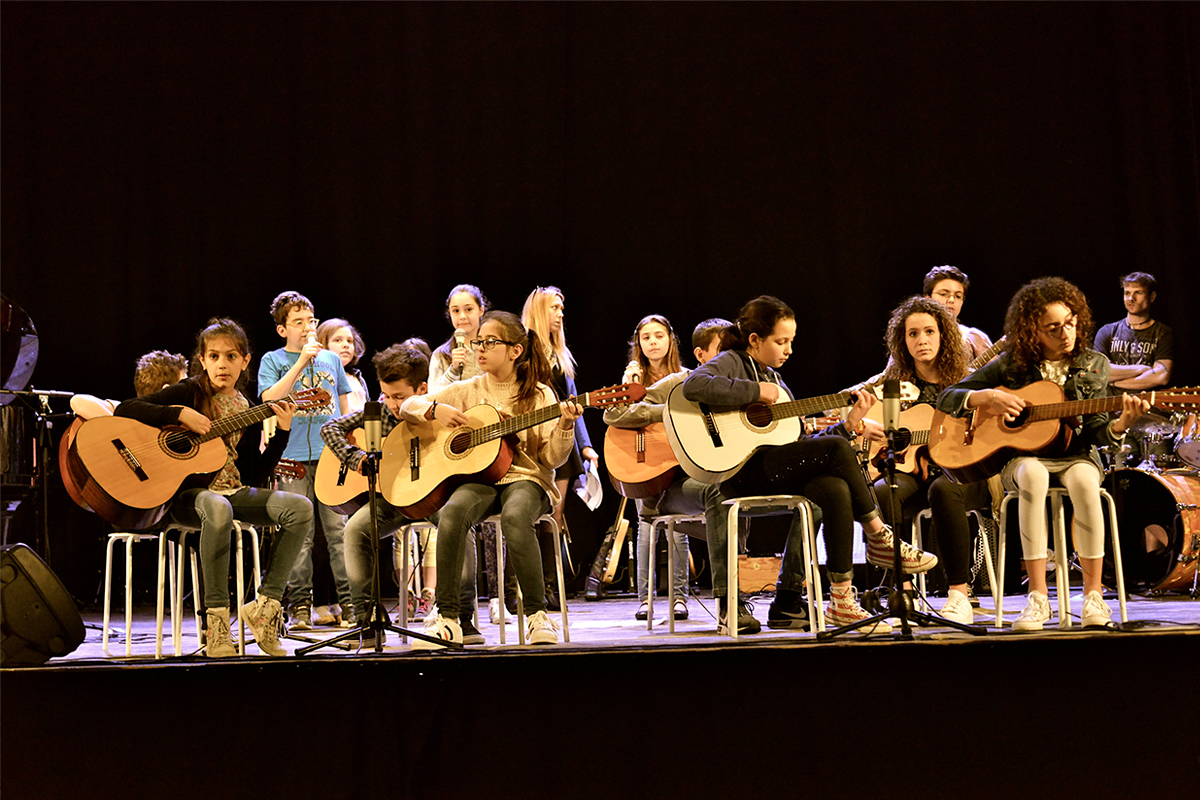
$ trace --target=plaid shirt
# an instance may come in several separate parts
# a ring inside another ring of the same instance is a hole
[[[325,443],[351,471],[357,471],[367,452],[351,443],[348,438],[354,429],[363,427],[364,411],[359,411],[342,417],[329,420],[320,428],[320,436]],[[384,439],[400,422],[391,412],[387,405],[381,403],[381,435]]]

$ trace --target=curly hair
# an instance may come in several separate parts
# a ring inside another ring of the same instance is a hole
[[[141,356],[137,362],[134,383],[136,393],[139,397],[159,390],[166,384],[177,383],[181,372],[186,373],[188,369],[188,361],[183,355],[161,350],[155,350]]]
[[[1004,325],[1004,333],[1013,369],[1023,371],[1033,369],[1043,360],[1041,344],[1038,337],[1039,321],[1048,305],[1062,302],[1077,318],[1075,348],[1067,355],[1073,358],[1091,349],[1094,326],[1092,314],[1085,296],[1077,286],[1060,277],[1045,277],[1031,281],[1020,288],[1013,297],[1007,309]]]
[[[637,362],[641,367],[645,382],[648,385],[659,379],[678,372],[682,370],[679,340],[670,323],[663,315],[652,314],[645,317],[636,325],[634,333],[629,342],[628,360]],[[649,323],[656,323],[664,327],[668,336],[668,353],[664,356],[663,373],[652,376],[650,363],[642,350],[639,337],[643,328]]]
[[[928,297],[922,296],[912,296],[893,311],[889,319],[884,339],[890,358],[884,377],[910,381],[916,377],[915,362],[906,342],[906,324],[909,317],[915,314],[928,314],[936,320],[939,331],[939,348],[933,364],[943,388],[960,380],[968,373],[966,348],[957,322],[944,305]]]
[[[298,292],[292,291],[285,291],[274,298],[271,305],[271,315],[276,325],[283,326],[287,324],[287,319],[290,312],[295,309],[314,311],[314,307],[308,298]]]

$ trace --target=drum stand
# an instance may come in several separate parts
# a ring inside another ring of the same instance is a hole
[[[891,618],[898,618],[901,630],[893,632],[893,638],[899,640],[913,640],[910,619],[927,625],[951,627],[976,636],[986,635],[986,629],[980,626],[963,624],[932,614],[915,610],[912,591],[903,589],[904,575],[901,564],[900,533],[894,529],[892,533],[893,543],[892,585],[889,592],[886,610],[862,620],[831,630],[822,631],[817,634],[818,641],[828,641],[839,635],[866,627]],[[895,457],[895,429],[888,429],[888,444],[885,465],[885,473],[890,491],[890,519],[895,520],[898,528],[902,516],[902,508],[897,495]]]
[[[359,625],[333,638],[296,650],[296,656],[304,656],[321,648],[338,645],[343,642],[361,637],[365,641],[372,638],[374,651],[379,654],[383,651],[384,631],[391,631],[397,634],[427,641],[450,649],[463,650],[463,643],[449,641],[394,625],[389,622],[380,595],[380,542],[377,509],[378,497],[377,484],[378,470],[381,452],[373,448],[368,450],[362,463],[365,475],[368,480],[368,490],[373,546],[373,563],[370,600],[366,617]]]

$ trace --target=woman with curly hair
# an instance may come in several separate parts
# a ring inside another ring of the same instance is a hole
[[[966,512],[987,507],[990,498],[986,481],[964,485],[953,483],[929,458],[923,447],[907,458],[916,465],[913,472],[898,471],[896,475],[896,503],[900,506],[902,519],[912,520],[923,508],[931,508],[934,536],[940,550],[938,556],[946,571],[948,585],[947,600],[939,613],[947,619],[963,624],[973,624],[973,612],[969,598],[971,534]],[[892,311],[884,338],[891,359],[882,377],[914,383],[919,391],[917,399],[902,406],[905,410],[921,404],[933,406],[942,390],[967,375],[967,358],[959,326],[945,305],[928,297],[914,295]],[[882,476],[873,484],[885,520],[894,530],[900,521],[892,519],[893,505],[889,484]]]
[[[971,411],[1015,421],[1029,403],[1011,391],[1045,379],[1060,385],[1068,402],[1106,396],[1109,371],[1108,360],[1092,350],[1093,319],[1086,298],[1075,285],[1059,277],[1037,278],[1019,289],[1010,302],[1004,325],[1005,352],[986,366],[943,392],[938,399],[939,410],[960,417]],[[1109,413],[1088,414],[1062,422],[1073,429],[1071,440],[1061,454],[1050,459],[1031,452],[1011,459],[1000,472],[1006,491],[1019,491],[1018,510],[1023,554],[1030,584],[1027,604],[1013,625],[1014,630],[1041,630],[1050,617],[1046,577],[1047,534],[1045,504],[1051,477],[1066,487],[1074,510],[1074,541],[1084,577],[1083,626],[1107,626],[1112,615],[1102,596],[1101,574],[1104,543],[1104,526],[1099,495],[1102,473],[1096,446],[1119,445],[1130,425],[1150,408],[1146,401],[1125,394],[1121,414],[1114,420]]]

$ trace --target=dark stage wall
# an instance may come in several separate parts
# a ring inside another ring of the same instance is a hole
[[[1196,340],[1198,225],[1197,179],[1198,13],[1196,4],[516,4],[3,4],[3,290],[35,320],[43,346],[35,386],[128,397],[135,356],[154,347],[188,351],[206,318],[220,313],[243,320],[260,352],[279,345],[266,310],[276,292],[293,287],[314,298],[319,316],[345,315],[361,327],[371,350],[415,334],[439,343],[449,330],[440,310],[451,285],[477,282],[499,307],[516,310],[533,285],[555,283],[567,291],[569,339],[581,361],[581,389],[618,379],[632,325],[646,313],[665,312],[685,334],[704,316],[730,315],[751,295],[774,292],[801,311],[798,355],[783,373],[801,393],[826,393],[880,369],[884,317],[933,264],[956,263],[974,278],[963,319],[997,335],[1011,291],[1028,278],[1056,272],[1082,284],[1102,322],[1122,316],[1117,275],[1133,268],[1155,272],[1163,283],[1160,312],[1185,346]],[[1183,352],[1180,379],[1196,380],[1195,357]]]

